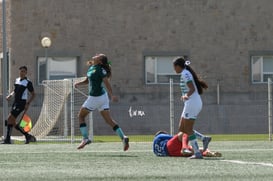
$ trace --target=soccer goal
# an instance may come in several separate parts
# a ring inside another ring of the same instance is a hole
[[[82,86],[79,88],[74,88],[74,83],[83,79],[84,78],[74,78],[76,79],[53,80],[47,80],[43,81],[44,91],[43,103],[39,117],[35,123],[30,133],[36,136],[38,141],[60,141],[73,142],[81,139],[79,131],[79,124],[77,114],[82,104],[87,97],[86,91],[88,90],[87,86]],[[87,119],[89,119],[89,125],[92,125],[93,121],[92,117],[92,113],[90,113]],[[90,126],[89,131],[91,140],[93,137],[93,133],[92,126]]]

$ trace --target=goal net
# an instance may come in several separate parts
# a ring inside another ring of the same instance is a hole
[[[87,97],[86,91],[88,90],[86,85],[79,88],[74,88],[74,83],[83,79],[84,78],[74,78],[76,79],[54,80],[49,80],[43,81],[44,91],[43,103],[40,115],[33,127],[30,133],[31,134],[35,135],[38,141],[66,141],[73,142],[77,140],[81,139],[79,131],[79,125],[78,121],[77,114],[82,104]],[[91,123],[92,120],[92,113],[90,113],[88,118]],[[90,130],[91,138],[94,131]]]

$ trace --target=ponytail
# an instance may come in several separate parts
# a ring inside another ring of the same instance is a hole
[[[193,75],[194,81],[195,81],[198,92],[200,95],[203,93],[203,89],[207,89],[208,87],[208,85],[204,81],[199,79],[197,75],[192,68],[188,65],[186,65],[186,69]]]
[[[180,66],[183,70],[184,68],[186,69],[191,73],[193,77],[196,84],[197,89],[199,94],[202,94],[203,93],[203,89],[207,89],[208,87],[208,85],[203,81],[199,79],[197,75],[194,71],[189,65],[190,65],[190,61],[185,61],[184,57],[178,57],[180,58],[176,58],[173,63],[174,66]]]
[[[101,64],[100,64],[103,69],[105,69],[106,73],[107,73],[107,77],[110,78],[112,74],[111,72],[111,68],[109,62],[108,63],[108,59],[105,55],[101,55]]]

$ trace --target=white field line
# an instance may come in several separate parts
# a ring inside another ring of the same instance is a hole
[[[273,151],[273,148],[258,148],[254,149],[256,148],[252,149],[254,148],[248,149],[243,149],[240,148],[236,149],[220,149],[218,150],[217,148],[217,151],[225,151],[223,152],[229,151],[234,152],[232,151],[237,152],[243,152],[250,151],[248,152],[255,151]],[[214,149],[213,151],[215,151]]]
[[[251,162],[236,160],[220,160],[220,161],[232,163],[236,164],[251,165],[255,165],[269,167],[273,167],[273,164],[271,163],[257,162]]]

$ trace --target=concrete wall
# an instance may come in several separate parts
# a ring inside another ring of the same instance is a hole
[[[36,84],[37,76],[37,56],[44,56],[44,50],[40,44],[41,37],[48,34],[52,39],[53,45],[48,49],[49,56],[61,55],[59,56],[72,55],[80,57],[79,70],[79,76],[84,75],[87,68],[85,64],[87,58],[99,52],[105,53],[112,62],[113,74],[112,83],[115,93],[120,95],[121,100],[118,105],[113,105],[113,113],[119,120],[120,124],[125,126],[129,130],[137,124],[141,124],[145,132],[152,132],[161,128],[167,130],[169,113],[168,93],[169,87],[165,85],[145,85],[143,53],[148,52],[168,53],[173,52],[188,52],[194,69],[206,80],[210,88],[204,95],[204,109],[200,116],[201,121],[196,125],[202,132],[217,133],[227,133],[266,132],[266,113],[257,118],[256,105],[260,105],[266,110],[267,85],[252,85],[250,78],[250,54],[254,52],[263,52],[267,53],[273,50],[273,31],[272,20],[273,0],[231,0],[227,1],[209,0],[122,0],[11,0],[11,36],[10,40],[11,60],[11,81],[17,76],[17,70],[20,65],[25,64],[29,67],[29,76],[34,82],[38,89],[42,89]],[[147,113],[146,119],[152,122],[145,121],[138,123],[128,121],[128,115],[118,117],[118,113],[114,113],[124,107],[127,111],[130,106],[144,106]],[[220,83],[221,97],[220,105],[216,105],[216,87],[218,81]],[[97,128],[104,132],[104,128],[102,123],[98,123]],[[181,110],[178,111],[176,118],[179,119]],[[179,88],[174,91],[179,95]],[[251,126],[237,126],[242,124]],[[257,125],[257,121],[263,122]]]

